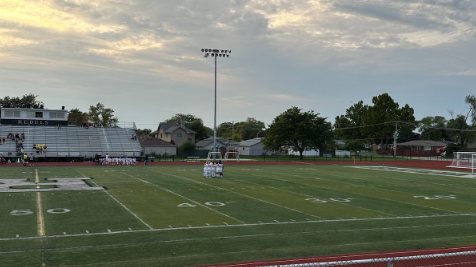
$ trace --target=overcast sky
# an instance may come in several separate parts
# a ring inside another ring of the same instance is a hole
[[[466,114],[465,96],[476,94],[476,0],[315,0],[307,1],[285,0],[156,0],[0,0],[0,97],[35,93],[48,109],[58,109],[62,106],[88,111],[90,105],[100,102],[113,109],[120,121],[135,122],[139,128],[156,129],[159,123],[178,113],[192,114],[203,119],[206,126],[213,127],[214,79],[214,60],[203,57],[202,48],[228,49],[232,51],[230,58],[218,58],[218,103],[217,124],[228,121],[242,121],[251,116],[269,125],[275,117],[292,106],[314,111],[331,121],[360,99],[370,105],[372,97],[387,92],[401,106],[408,104],[414,108],[416,119],[438,115],[450,118],[449,110]]]

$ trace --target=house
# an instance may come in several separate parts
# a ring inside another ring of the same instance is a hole
[[[205,139],[197,142],[196,145],[196,149],[199,150],[212,150],[214,146],[214,137],[209,137]],[[217,138],[216,141],[216,148],[225,147],[229,144],[230,141],[227,139],[221,138]],[[237,144],[236,141],[235,144]]]
[[[258,156],[263,154],[270,155],[272,154],[271,151],[266,150],[263,148],[263,144],[260,139],[263,139],[258,137],[240,142],[236,147],[240,155]]]
[[[191,142],[195,143],[195,136],[196,132],[186,127],[183,120],[180,125],[176,123],[171,123],[161,122],[158,127],[158,129],[151,134],[154,138],[163,140],[167,142],[174,143],[178,147],[186,142]]]
[[[177,150],[177,146],[161,139],[153,138],[149,138],[141,140],[141,144],[143,148],[145,154],[149,154],[154,153],[158,155],[176,155]]]
[[[438,156],[445,151],[443,150],[449,142],[438,141],[426,140],[414,140],[410,141],[401,143],[397,143],[397,155],[410,156],[414,155],[427,156]],[[393,152],[393,147],[392,150]]]

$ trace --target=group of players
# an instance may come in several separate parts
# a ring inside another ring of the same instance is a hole
[[[223,177],[223,172],[224,166],[222,161],[220,159],[217,163],[217,161],[206,162],[204,165],[204,171],[203,176],[207,178],[216,177]]]
[[[106,157],[103,158],[96,156],[95,161],[97,165],[101,165],[118,166],[128,166],[135,165],[138,163],[137,162],[136,158],[118,157],[108,157],[110,156],[106,154]]]

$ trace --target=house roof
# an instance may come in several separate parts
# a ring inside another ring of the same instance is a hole
[[[146,139],[142,139],[141,142],[142,146],[145,147],[176,147],[176,145],[170,143],[159,138],[148,138]]]
[[[208,145],[213,143],[214,141],[214,137],[209,137],[207,138],[202,140],[196,143],[196,146],[199,147],[204,147]],[[217,138],[217,143],[221,143],[222,145],[226,145],[228,144],[228,140],[223,138]]]
[[[237,146],[244,147],[250,147],[260,143],[262,138],[257,137],[259,138],[248,139],[250,140],[245,140],[239,143]]]
[[[439,147],[443,147],[447,145],[447,143],[446,142],[427,140],[415,140],[406,142],[401,143],[397,143],[397,146],[430,146],[434,147],[438,146]]]
[[[159,129],[161,126],[165,134],[166,133],[173,133],[176,129],[181,128],[186,131],[186,132],[190,134],[190,133],[195,134],[196,132],[186,127],[181,127],[179,124],[175,123],[171,123],[161,122],[159,125]]]

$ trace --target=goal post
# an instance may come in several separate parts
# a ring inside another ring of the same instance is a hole
[[[206,163],[209,163],[214,161],[215,160],[222,160],[222,153],[220,152],[209,152],[208,154]]]
[[[239,157],[239,153],[236,151],[230,151],[225,153],[224,162],[228,161],[229,159],[233,159],[237,161],[238,162],[240,161]]]
[[[448,167],[458,168],[471,169],[473,174],[474,173],[476,166],[476,152],[454,152],[453,155],[453,159],[452,163]]]

